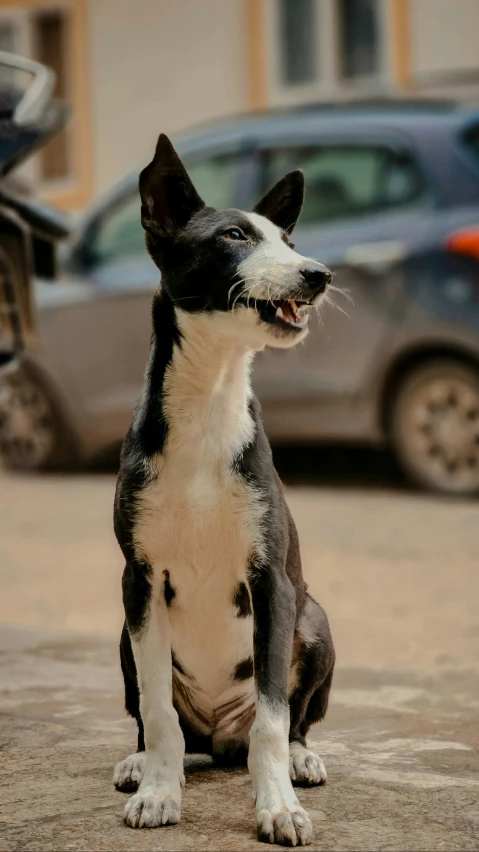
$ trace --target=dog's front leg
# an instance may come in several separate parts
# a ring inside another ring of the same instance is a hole
[[[289,709],[287,687],[295,622],[295,596],[293,588],[282,566],[253,566],[250,572],[249,583],[254,619],[254,665],[256,696],[256,718],[251,729],[248,764],[252,779],[256,803],[258,837],[262,841],[290,846],[305,845],[311,842],[312,828],[309,816],[299,803],[291,783],[289,771]]]
[[[172,703],[172,672],[170,626],[166,602],[162,594],[156,600],[149,587],[148,568],[140,563],[126,568],[123,582],[125,609],[137,673],[140,696],[140,711],[144,727],[146,759],[144,774],[137,792],[125,803],[124,820],[131,827],[151,827],[178,823],[181,815],[181,787],[184,783],[183,764],[185,745],[177,714]],[[145,599],[143,617],[138,619],[138,596]]]

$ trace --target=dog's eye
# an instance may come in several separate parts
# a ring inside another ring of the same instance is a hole
[[[222,234],[225,238],[237,241],[238,240],[245,240],[247,239],[244,233],[238,228],[231,228],[226,231]]]

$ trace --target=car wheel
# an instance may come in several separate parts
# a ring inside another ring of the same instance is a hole
[[[452,360],[439,360],[422,365],[407,375],[400,386],[394,400],[391,419],[392,437],[398,459],[407,476],[420,487],[450,495],[465,496],[479,493],[479,371]]]
[[[55,467],[65,456],[64,430],[49,398],[39,382],[22,370],[12,375],[7,376],[3,379],[2,394],[2,404],[0,410],[0,453],[4,466],[11,470],[32,471]]]

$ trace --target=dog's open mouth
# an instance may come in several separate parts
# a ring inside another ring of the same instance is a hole
[[[301,331],[307,324],[309,318],[308,311],[312,308],[312,304],[308,302],[292,300],[271,300],[251,299],[247,301],[246,299],[241,299],[242,304],[255,310],[261,320],[275,326],[281,327],[290,331]]]

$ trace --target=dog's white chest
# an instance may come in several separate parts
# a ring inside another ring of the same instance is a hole
[[[262,549],[261,519],[263,510],[261,496],[235,469],[234,459],[252,439],[254,426],[248,407],[249,385],[249,358],[238,352],[231,357],[228,341],[207,341],[211,332],[208,318],[191,319],[186,316],[180,318],[184,341],[175,351],[172,364],[165,373],[163,404],[168,425],[168,435],[163,452],[150,460],[151,482],[139,496],[134,534],[137,551],[153,569],[153,600],[159,602],[163,597],[166,577],[173,595],[168,605],[172,651],[180,667],[175,669],[175,679],[188,685],[184,701],[193,704],[192,714],[203,720],[202,729],[209,732],[227,729],[225,707],[252,706],[253,680],[234,677],[236,667],[252,657],[253,629],[251,616],[240,617],[233,598],[240,584],[246,582],[248,560]]]
[[[168,610],[171,627],[172,650],[185,677],[180,679],[187,685],[190,700],[203,718],[205,731],[225,724],[221,709],[242,700],[251,706],[253,691],[253,680],[235,681],[234,674],[237,665],[252,657],[253,633],[252,618],[239,615],[233,598],[240,583],[246,582],[248,558],[258,542],[260,514],[254,492],[237,473],[223,465],[205,464],[190,457],[188,464],[182,464],[177,454],[169,460],[168,455],[158,460],[160,474],[145,490],[140,499],[135,535],[138,547],[153,569],[153,599],[159,601],[164,594],[165,577],[168,577],[172,596]]]

